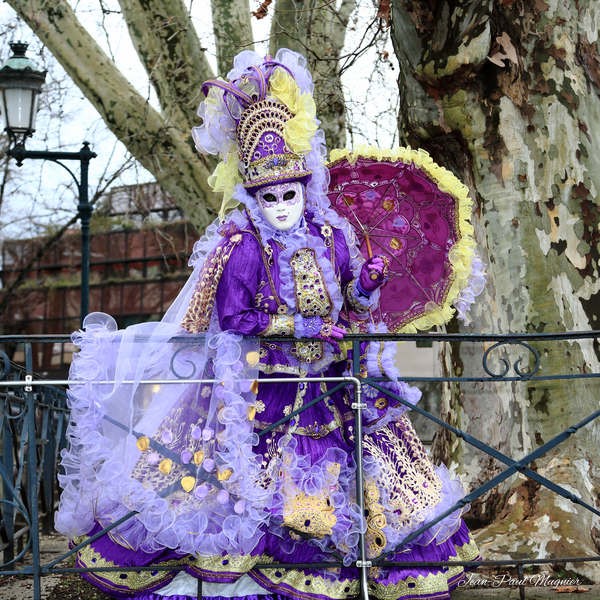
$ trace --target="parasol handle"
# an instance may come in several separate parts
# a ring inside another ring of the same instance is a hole
[[[369,235],[365,233],[364,236],[368,257],[368,258],[372,258],[373,257],[373,253],[370,241]],[[374,281],[378,279],[379,275],[375,272],[370,273],[370,279]]]

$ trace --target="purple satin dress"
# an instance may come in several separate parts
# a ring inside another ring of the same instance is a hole
[[[308,219],[307,229],[312,243],[291,249],[273,240],[263,243],[250,224],[226,231],[227,255],[212,280],[215,314],[220,330],[261,338],[252,360],[259,372],[247,413],[252,435],[252,454],[244,456],[252,486],[242,495],[232,483],[225,498],[217,485],[191,499],[201,505],[220,492],[222,531],[218,520],[204,522],[207,549],[190,553],[177,546],[142,550],[144,543],[135,548],[125,534],[102,537],[76,555],[79,567],[171,565],[171,570],[128,572],[95,572],[83,576],[114,597],[144,600],[187,600],[196,596],[190,592],[190,577],[204,581],[203,597],[230,597],[250,600],[287,598],[328,600],[354,597],[359,593],[359,570],[352,566],[358,555],[359,531],[366,531],[367,554],[371,559],[385,554],[392,561],[473,560],[479,555],[458,510],[406,547],[395,548],[404,537],[451,506],[464,492],[444,467],[433,467],[402,406],[371,388],[365,387],[365,515],[360,515],[356,504],[353,395],[351,386],[328,393],[337,383],[271,381],[283,377],[340,377],[350,369],[346,349],[306,338],[291,342],[272,341],[269,337],[289,333],[295,315],[329,317],[346,326],[368,308],[357,296],[347,242],[340,230],[316,225]],[[464,573],[462,568],[376,568],[369,571],[369,594],[375,598],[447,598]],[[200,408],[201,388],[193,387],[179,399],[152,435],[177,452],[196,456],[199,446],[185,450],[182,439],[191,438],[199,425],[206,431],[207,412]],[[342,560],[345,566],[329,568],[259,568],[254,565],[275,562],[304,563]],[[230,534],[231,544],[218,546],[210,535],[221,535],[227,526],[252,529],[244,533],[251,544],[243,546],[240,531]],[[235,480],[240,467],[214,471],[223,485]],[[142,491],[152,478],[138,463],[136,476]],[[186,573],[187,588],[168,587],[179,572]],[[406,396],[419,392],[401,384],[392,390]],[[254,489],[262,494],[263,505],[248,497]],[[174,422],[176,413],[178,420],[175,438],[165,424]],[[147,450],[139,435],[136,442],[141,453]],[[97,521],[88,536],[101,529]],[[367,348],[361,362],[367,369]],[[219,364],[206,367],[213,375]],[[168,510],[178,510],[172,501]]]

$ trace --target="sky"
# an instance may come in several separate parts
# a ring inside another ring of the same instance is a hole
[[[90,142],[92,148],[99,156],[90,163],[90,196],[124,162],[127,151],[105,125],[97,112],[43,47],[26,24],[17,21],[9,36],[3,36],[0,58],[3,64],[9,54],[9,41],[25,41],[31,45],[27,55],[41,67],[48,70],[45,87],[48,91],[46,98],[41,100],[36,133],[27,143],[27,149],[78,150],[84,140]],[[29,160],[13,173],[0,214],[0,239],[30,236],[58,226],[68,220],[76,211],[77,198],[71,177],[58,165],[45,161]],[[351,118],[358,119],[354,128],[355,133],[348,145],[366,143],[389,147],[396,144],[397,70],[391,45],[388,40],[389,68],[384,68],[378,85],[385,87],[385,95],[369,91],[364,73],[372,73],[373,54],[366,53],[344,75],[342,81],[349,100]],[[156,104],[156,98],[131,43],[124,23],[118,13],[118,0],[103,0],[102,4],[107,10],[103,16],[97,0],[81,0],[72,4],[85,27],[94,34],[98,43],[118,61],[119,67],[140,92],[147,95],[151,103]],[[191,0],[192,20],[207,50],[207,57],[216,65],[212,25],[205,9],[207,0]],[[372,0],[361,0],[359,10],[353,15],[347,37],[346,48],[354,48],[362,34],[362,23],[374,14]],[[112,184],[121,185],[154,180],[151,175],[136,163]],[[253,20],[256,40],[265,40],[256,44],[256,51],[267,53],[269,19]],[[14,12],[4,1],[0,6],[0,27],[15,20]],[[74,162],[67,165],[77,172],[78,165]],[[251,8],[258,4],[257,0],[250,0]],[[365,137],[361,135],[361,129],[369,130]],[[371,121],[377,122],[377,129],[372,128]],[[52,112],[49,106],[49,97],[52,102]]]

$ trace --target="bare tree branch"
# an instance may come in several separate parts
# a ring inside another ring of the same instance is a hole
[[[168,123],[184,130],[188,130],[195,124],[194,115],[200,99],[200,84],[214,75],[205,56],[189,14],[181,0],[119,0],[132,42],[158,96],[163,116]]]

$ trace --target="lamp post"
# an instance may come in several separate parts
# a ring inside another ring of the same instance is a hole
[[[70,152],[39,150],[26,150],[25,145],[26,138],[31,137],[34,131],[38,97],[45,79],[46,71],[37,71],[34,63],[25,56],[28,44],[19,42],[9,44],[13,54],[0,69],[0,110],[5,115],[5,127],[10,143],[8,155],[16,159],[18,167],[22,166],[24,159],[36,159],[47,160],[57,163],[70,174],[78,188],[78,215],[81,225],[81,300],[80,317],[82,321],[88,312],[89,304],[90,238],[90,223],[92,212],[92,206],[89,201],[88,190],[89,161],[98,155],[91,151],[88,142],[84,142],[79,152]],[[79,179],[62,161],[80,161],[80,175]]]

